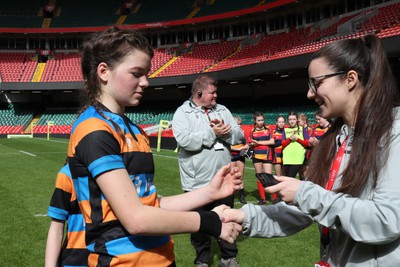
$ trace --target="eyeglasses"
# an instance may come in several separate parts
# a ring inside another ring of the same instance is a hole
[[[317,90],[322,81],[325,79],[335,76],[345,73],[345,71],[340,71],[333,73],[309,78],[308,84],[309,88],[309,90],[310,88],[315,95],[317,92]]]

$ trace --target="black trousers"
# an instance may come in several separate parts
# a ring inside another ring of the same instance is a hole
[[[304,165],[283,165],[284,167],[284,175],[286,176],[295,178],[297,174],[300,170],[300,168]]]
[[[211,255],[211,236],[204,234],[200,233],[191,234],[191,242],[196,251],[196,257],[194,261],[195,265],[198,262],[207,263],[210,261]],[[217,239],[218,244],[221,252],[221,258],[226,259],[236,257],[238,251],[236,243],[232,244],[222,240]],[[195,210],[198,211],[209,211],[218,206],[224,204],[233,208],[234,204],[234,197],[233,195],[226,198],[213,202],[206,205]]]

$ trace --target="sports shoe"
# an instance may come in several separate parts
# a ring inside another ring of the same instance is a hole
[[[198,267],[208,267],[210,266],[206,263],[202,262],[197,262],[195,266]]]
[[[266,204],[266,200],[264,199],[260,199],[258,203],[258,205],[265,205]]]
[[[239,263],[236,260],[236,258],[230,258],[228,259],[220,259],[219,262],[218,266],[221,267],[240,267]]]

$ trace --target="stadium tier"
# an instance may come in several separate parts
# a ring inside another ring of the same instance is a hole
[[[45,27],[52,28],[81,27],[88,27],[121,24],[144,24],[148,23],[170,21],[196,17],[207,16],[249,8],[276,2],[279,4],[283,1],[264,1],[258,0],[234,1],[229,0],[207,1],[190,1],[172,0],[168,1],[146,0],[111,1],[107,0],[85,1],[78,1],[60,0],[54,1],[15,0],[11,1],[2,1],[0,13],[0,27],[39,28],[43,26],[43,18],[47,17],[52,20]],[[295,2],[293,1],[284,1],[285,2]]]
[[[10,1],[2,1],[0,11],[0,23],[1,27],[10,27],[33,28],[40,28],[42,24],[43,19],[41,16],[37,16],[42,7],[43,1],[27,0],[14,0]]]
[[[38,110],[24,108],[24,105],[14,105],[0,104],[0,134],[27,134],[31,133],[31,123],[34,123],[33,134],[47,134],[48,130],[52,134],[69,134],[77,116],[77,108],[73,109],[69,108],[65,109],[60,108],[56,109],[48,109],[42,112]],[[265,113],[265,120],[266,124],[274,124],[275,120],[278,115],[286,116],[290,111],[295,111],[299,113],[304,113],[312,120],[317,107],[312,104],[287,104],[279,105],[271,103],[259,103],[252,106],[242,107],[242,103],[229,103],[229,108],[234,116],[240,116],[246,128],[251,128],[253,124],[253,114],[256,110]],[[125,115],[134,122],[144,128],[152,127],[159,124],[161,120],[172,121],[173,115],[177,106],[163,107],[150,109],[147,107],[128,108]],[[162,137],[173,137],[172,129],[165,129],[162,133]],[[154,132],[149,135],[155,136],[158,132]]]
[[[18,134],[22,133],[24,129],[28,126],[31,121],[33,117],[33,113],[32,110],[26,108],[25,105],[18,105],[10,103],[0,103],[0,134]]]
[[[37,63],[37,59],[35,53],[30,53],[14,52],[10,53],[4,52],[0,52],[0,69],[1,81],[6,82],[30,82],[33,76]]]
[[[72,52],[68,54],[62,53],[57,53],[53,55],[55,56],[47,61],[42,77],[40,81],[43,82],[63,82],[70,81],[68,82],[78,81],[82,81],[83,78],[80,67],[80,54]]]
[[[384,29],[390,28],[394,26],[399,25],[400,15],[400,3],[396,3],[389,6],[382,7],[377,10],[371,10],[372,14],[371,18],[361,23],[357,26],[362,34],[363,33],[374,31],[380,31]]]
[[[283,32],[265,34],[255,34],[234,40],[217,40],[206,43],[184,43],[178,48],[156,48],[150,72],[150,78],[166,77],[218,71],[289,57],[310,53],[315,51],[324,45],[335,40],[343,38],[355,38],[373,31],[383,38],[399,35],[400,17],[400,2],[378,8],[372,8],[359,12],[335,17],[297,29],[292,27]],[[5,52],[0,53],[0,74],[2,82],[28,82],[32,81],[51,82],[69,82],[82,81],[83,79],[80,69],[80,54],[76,51],[55,50],[50,53],[42,64],[38,64],[39,55],[32,53],[13,52],[9,53]],[[339,34],[339,28],[355,24],[357,32]],[[109,9],[113,8],[110,3],[104,6],[104,12]],[[57,4],[69,6],[61,1]],[[64,8],[64,12],[72,12]],[[78,23],[84,23],[81,19]]]
[[[237,67],[255,65],[270,61],[312,53],[325,45],[338,39],[359,37],[372,32],[383,38],[400,36],[400,1],[375,1],[376,7],[372,3],[364,8],[353,8],[351,12],[336,12],[341,15],[321,18],[317,16],[309,21],[311,16],[306,17],[306,13],[313,10],[304,8],[302,22],[291,25],[287,19],[282,27],[271,28],[274,18],[266,19],[259,14],[261,12],[268,14],[269,10],[258,10],[258,17],[252,21],[252,13],[247,13],[247,18],[240,17],[241,24],[234,24],[235,12],[252,9],[278,3],[283,5],[298,1],[247,0],[239,1],[222,0],[214,1],[183,1],[178,0],[164,1],[111,1],[105,0],[80,2],[79,7],[72,1],[64,0],[50,1],[45,4],[35,1],[16,0],[3,3],[0,12],[0,28],[55,28],[90,27],[139,24],[144,25],[145,33],[156,48],[148,78],[167,78],[179,80],[181,76],[228,71],[234,72]],[[35,42],[41,43],[40,38],[48,38],[44,32],[36,40],[27,42],[24,50],[11,47],[0,51],[0,83],[70,83],[83,81],[80,64],[79,43],[83,35],[72,35],[77,46],[69,50],[65,43],[65,48],[43,49],[27,48]],[[51,128],[53,133],[69,133],[75,117],[75,112],[52,110],[44,106],[36,110],[22,111],[14,105],[4,104],[0,111],[0,133],[13,133],[30,132],[30,123],[35,122],[34,133],[46,133],[48,129],[48,121],[52,122]],[[241,116],[244,124],[252,125],[252,112],[259,110],[265,113],[266,123],[273,124],[277,115],[285,115],[292,110],[305,113],[312,118],[316,107],[304,105],[277,105],[273,104],[245,107],[235,104],[229,107],[233,114]],[[152,110],[139,109],[127,110],[127,116],[136,123],[147,127],[158,124],[160,120],[172,120],[174,109],[160,107]],[[211,17],[217,14],[230,14],[228,26],[224,25],[226,17],[210,21],[205,20],[203,25],[197,26],[191,19]],[[181,28],[176,26],[171,30],[167,25],[180,22],[185,25]],[[50,13],[48,24],[44,25],[46,14]],[[163,135],[172,135],[171,130],[166,130]],[[324,12],[320,5],[320,15]],[[247,24],[246,29],[240,27]],[[263,17],[263,22],[257,21]]]

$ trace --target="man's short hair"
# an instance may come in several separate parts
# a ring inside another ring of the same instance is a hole
[[[207,85],[210,85],[217,86],[217,82],[213,77],[206,75],[202,75],[198,77],[197,77],[192,84],[192,88],[191,91],[192,95],[196,94],[199,90],[199,89],[203,89],[206,88]]]

